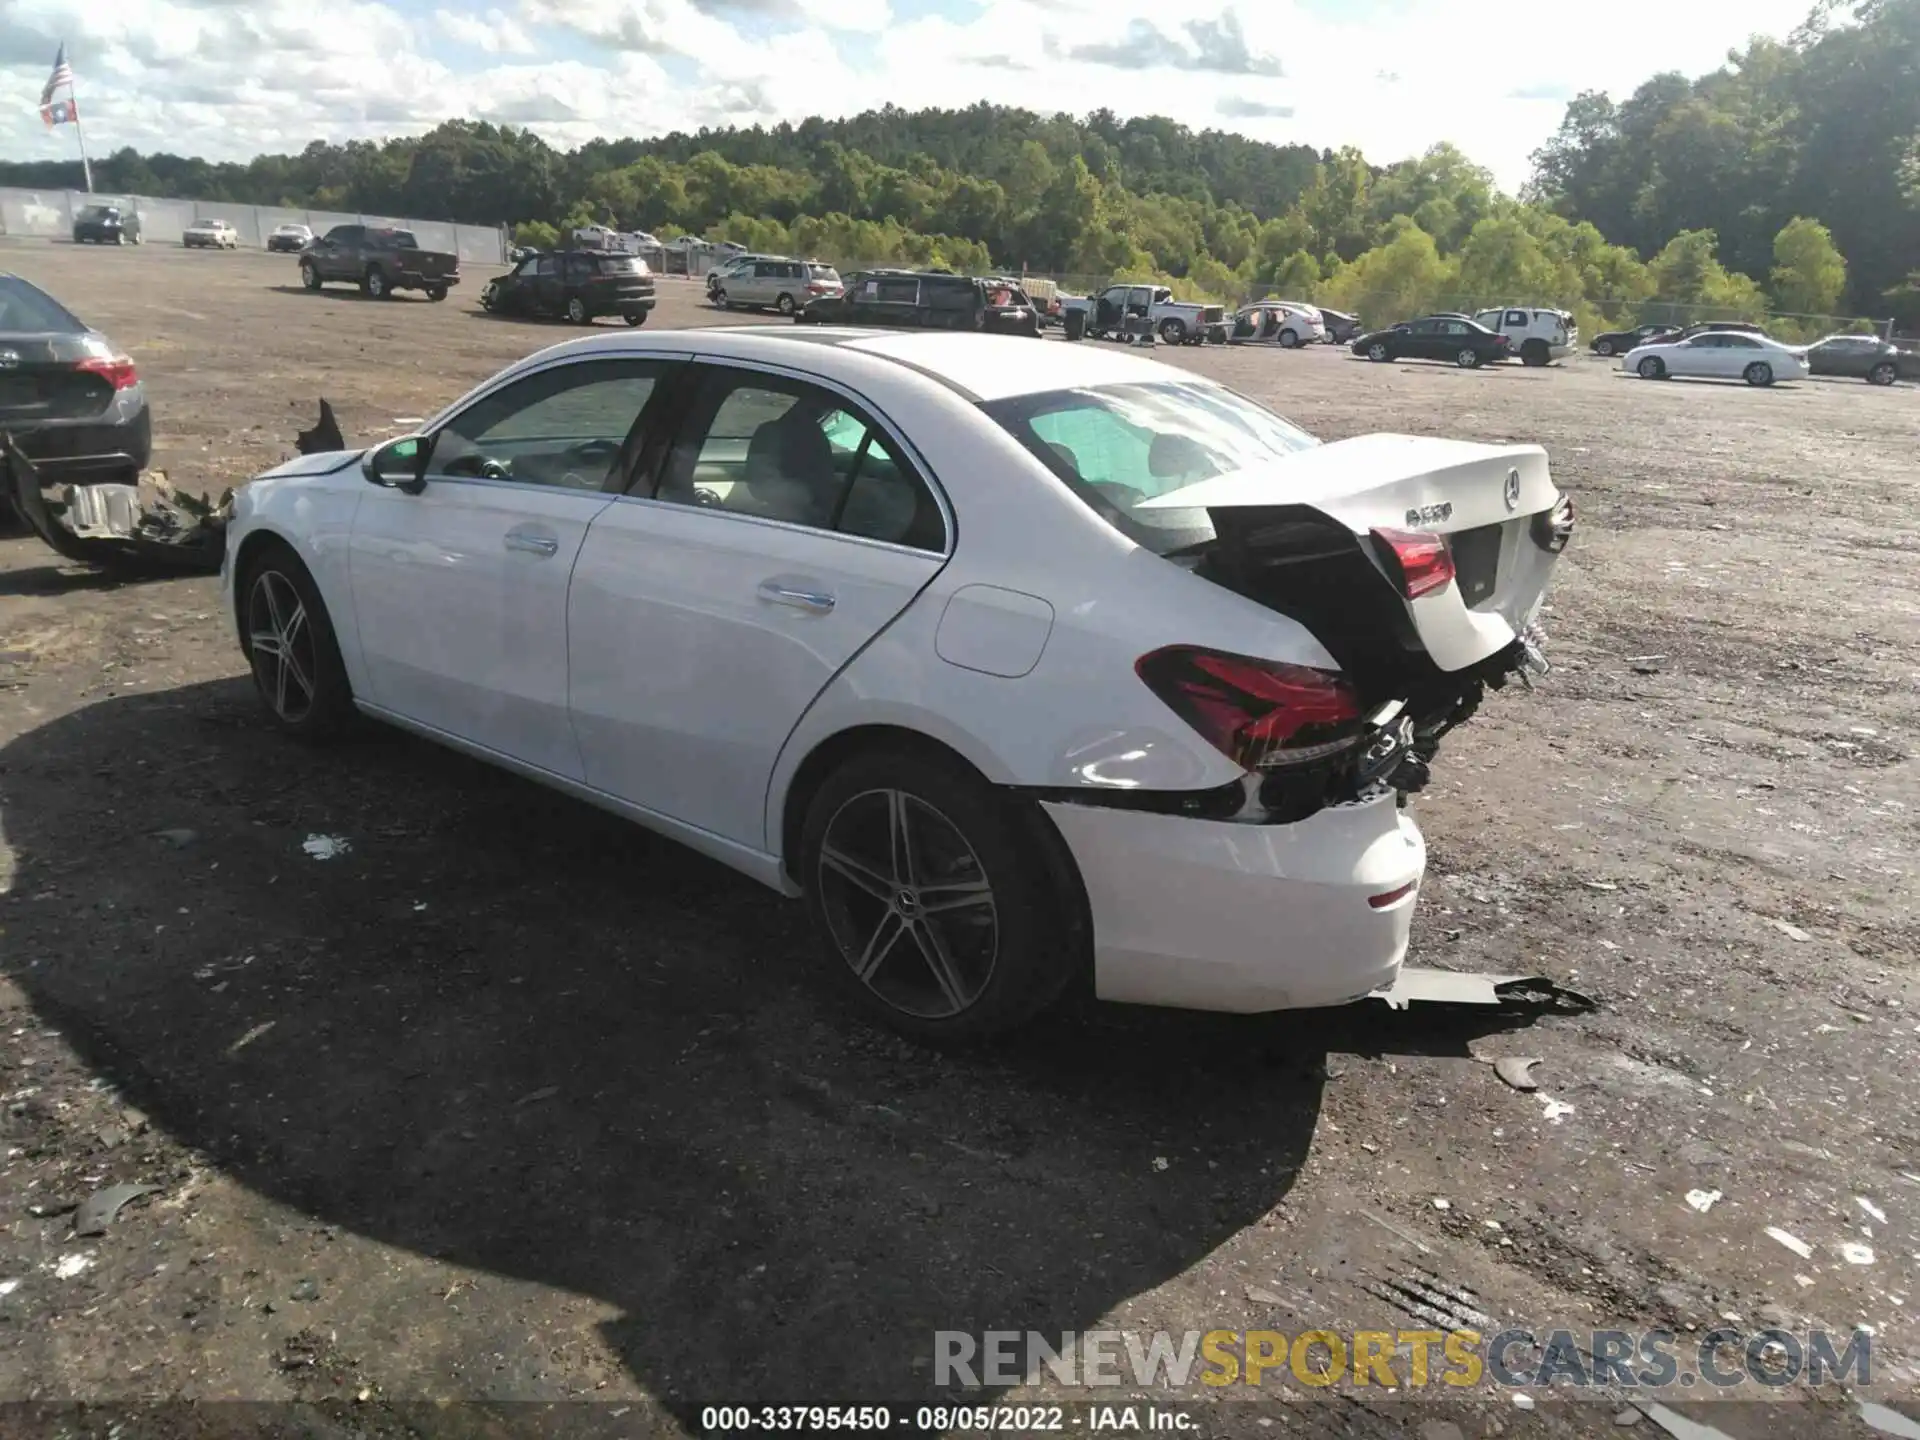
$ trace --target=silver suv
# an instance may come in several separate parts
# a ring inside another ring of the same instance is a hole
[[[760,258],[739,263],[713,287],[713,301],[726,310],[737,307],[772,308],[791,317],[812,300],[839,295],[843,288],[839,275],[832,266],[781,258]]]

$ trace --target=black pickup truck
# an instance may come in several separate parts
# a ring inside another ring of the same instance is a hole
[[[444,300],[450,288],[459,283],[458,255],[422,249],[410,230],[354,224],[337,226],[315,239],[301,255],[299,266],[303,287],[314,292],[331,282],[355,282],[369,298],[385,299],[402,290],[420,290],[432,301]]]

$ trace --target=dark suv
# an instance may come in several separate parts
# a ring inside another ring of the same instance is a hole
[[[142,236],[140,221],[137,212],[117,206],[96,204],[83,207],[75,216],[72,228],[73,243],[125,244],[141,242]]]
[[[578,324],[589,323],[600,315],[619,314],[630,327],[642,325],[656,305],[655,283],[645,262],[625,253],[582,250],[528,255],[520,260],[515,269],[486,283],[479,300],[484,308],[497,314],[559,317]]]
[[[950,329],[1038,336],[1040,326],[1036,310],[1020,288],[1002,280],[986,281],[949,272],[890,270],[863,271],[846,277],[843,294],[812,299],[795,318],[806,323]]]

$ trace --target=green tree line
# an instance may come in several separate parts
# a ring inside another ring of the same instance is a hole
[[[1701,79],[1657,75],[1618,105],[1602,94],[1577,97],[1521,198],[1498,193],[1489,174],[1450,145],[1382,167],[1350,148],[1322,152],[1102,110],[1080,118],[982,104],[959,110],[881,110],[843,119],[594,142],[562,153],[529,132],[477,122],[450,121],[419,137],[309,146],[297,155],[264,155],[242,165],[122,150],[94,167],[99,189],[520,226],[540,239],[588,221],[667,234],[686,232],[848,264],[898,262],[1156,281],[1219,299],[1275,291],[1390,321],[1429,307],[1532,302],[1571,307],[1586,327],[1655,314],[1755,317],[1771,309],[1809,315],[1920,313],[1920,283],[1910,278],[1920,234],[1920,0],[1825,0],[1786,44],[1758,40]],[[73,184],[75,166],[0,163],[0,183],[42,188]]]

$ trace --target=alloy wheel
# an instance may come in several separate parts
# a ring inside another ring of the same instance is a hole
[[[317,698],[317,662],[313,634],[304,602],[294,584],[283,573],[270,569],[260,572],[249,591],[247,616],[250,659],[258,688],[279,719],[288,724],[297,724],[311,712]]]
[[[1610,357],[1613,353],[1613,346],[1611,342],[1602,340],[1595,345],[1595,353],[1603,358]]]
[[[949,818],[921,797],[899,789],[875,789],[853,795],[831,816],[821,840],[815,881],[833,943],[855,976],[888,1007],[918,1020],[943,1020],[962,1014],[978,1001],[992,979],[999,952],[1000,926],[991,883],[973,846]]]
[[[1368,357],[1372,360],[1378,362],[1387,360],[1389,357],[1387,348],[1383,343],[1377,342],[1368,347]]]

